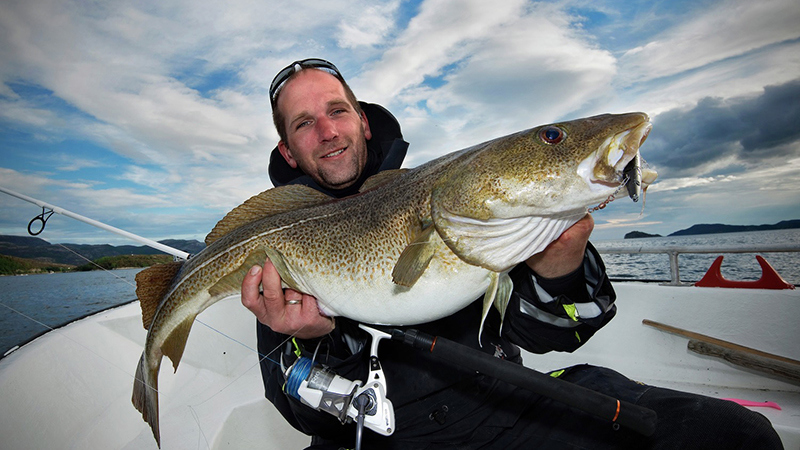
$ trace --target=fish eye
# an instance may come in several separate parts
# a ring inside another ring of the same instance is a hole
[[[541,140],[548,144],[558,144],[566,137],[566,133],[561,129],[555,126],[548,126],[541,129],[539,133]]]

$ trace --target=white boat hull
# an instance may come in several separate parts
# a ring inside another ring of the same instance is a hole
[[[796,321],[800,314],[800,291],[771,291],[678,287],[616,282],[618,316],[578,351],[570,354],[525,355],[525,364],[541,372],[586,362],[612,368],[638,381],[717,397],[776,402],[784,409],[756,408],[773,422],[787,449],[800,449],[800,386],[733,365],[718,359],[697,355],[687,350],[687,339],[641,325],[645,318],[798,360]],[[0,360],[0,435],[5,449],[53,448],[156,449],[150,429],[130,403],[132,378],[145,338],[137,302],[91,316],[40,337]],[[304,448],[311,440],[289,426],[264,397],[255,346],[255,321],[235,297],[214,304],[199,317],[200,322],[194,326],[178,373],[166,370],[160,375],[162,449],[195,449]]]

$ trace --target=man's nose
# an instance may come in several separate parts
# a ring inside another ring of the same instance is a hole
[[[336,127],[334,121],[327,117],[317,120],[317,127],[320,140],[324,142],[330,141],[334,139],[338,136],[338,132]]]

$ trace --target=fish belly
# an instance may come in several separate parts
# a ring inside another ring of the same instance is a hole
[[[463,264],[457,272],[444,274],[432,267],[410,288],[400,286],[392,282],[390,278],[365,282],[351,282],[329,283],[317,297],[319,306],[322,312],[330,316],[345,316],[360,322],[387,325],[411,325],[433,321],[453,314],[483,296],[490,283],[490,271],[479,267]]]

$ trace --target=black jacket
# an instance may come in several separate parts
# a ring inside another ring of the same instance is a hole
[[[520,264],[510,272],[514,288],[500,335],[500,316],[492,307],[478,345],[478,328],[481,318],[482,298],[451,316],[413,328],[479,349],[498,357],[521,363],[519,346],[535,353],[575,350],[615,315],[614,292],[606,276],[602,260],[590,244],[584,266],[573,274],[554,280],[538,280],[526,264]],[[371,432],[365,432],[364,443],[374,441],[378,448],[409,448],[412,442],[420,442],[464,439],[478,427],[508,427],[517,420],[523,405],[507,400],[516,387],[439,361],[429,354],[417,351],[393,341],[382,341],[379,355],[386,378],[388,396],[395,406],[396,432],[388,439]],[[284,377],[278,363],[282,352],[288,365],[293,361],[294,345],[288,336],[273,332],[267,326],[257,323],[259,351],[262,355],[261,369],[266,396],[294,428],[316,437],[314,442],[334,442],[338,445],[351,446],[355,433],[353,425],[344,425],[327,413],[316,411],[283,392]],[[308,358],[318,348],[316,361],[329,366],[339,375],[352,380],[364,380],[368,372],[369,336],[350,319],[338,317],[334,331],[323,338],[310,340],[294,340]],[[400,167],[407,148],[396,119],[381,106],[362,103],[374,136],[368,143],[369,156],[366,170],[357,186],[378,171]],[[305,184],[337,197],[351,195],[358,187],[345,192],[331,192],[320,188],[302,172],[290,168],[276,149],[272,154],[269,173],[274,185]]]

